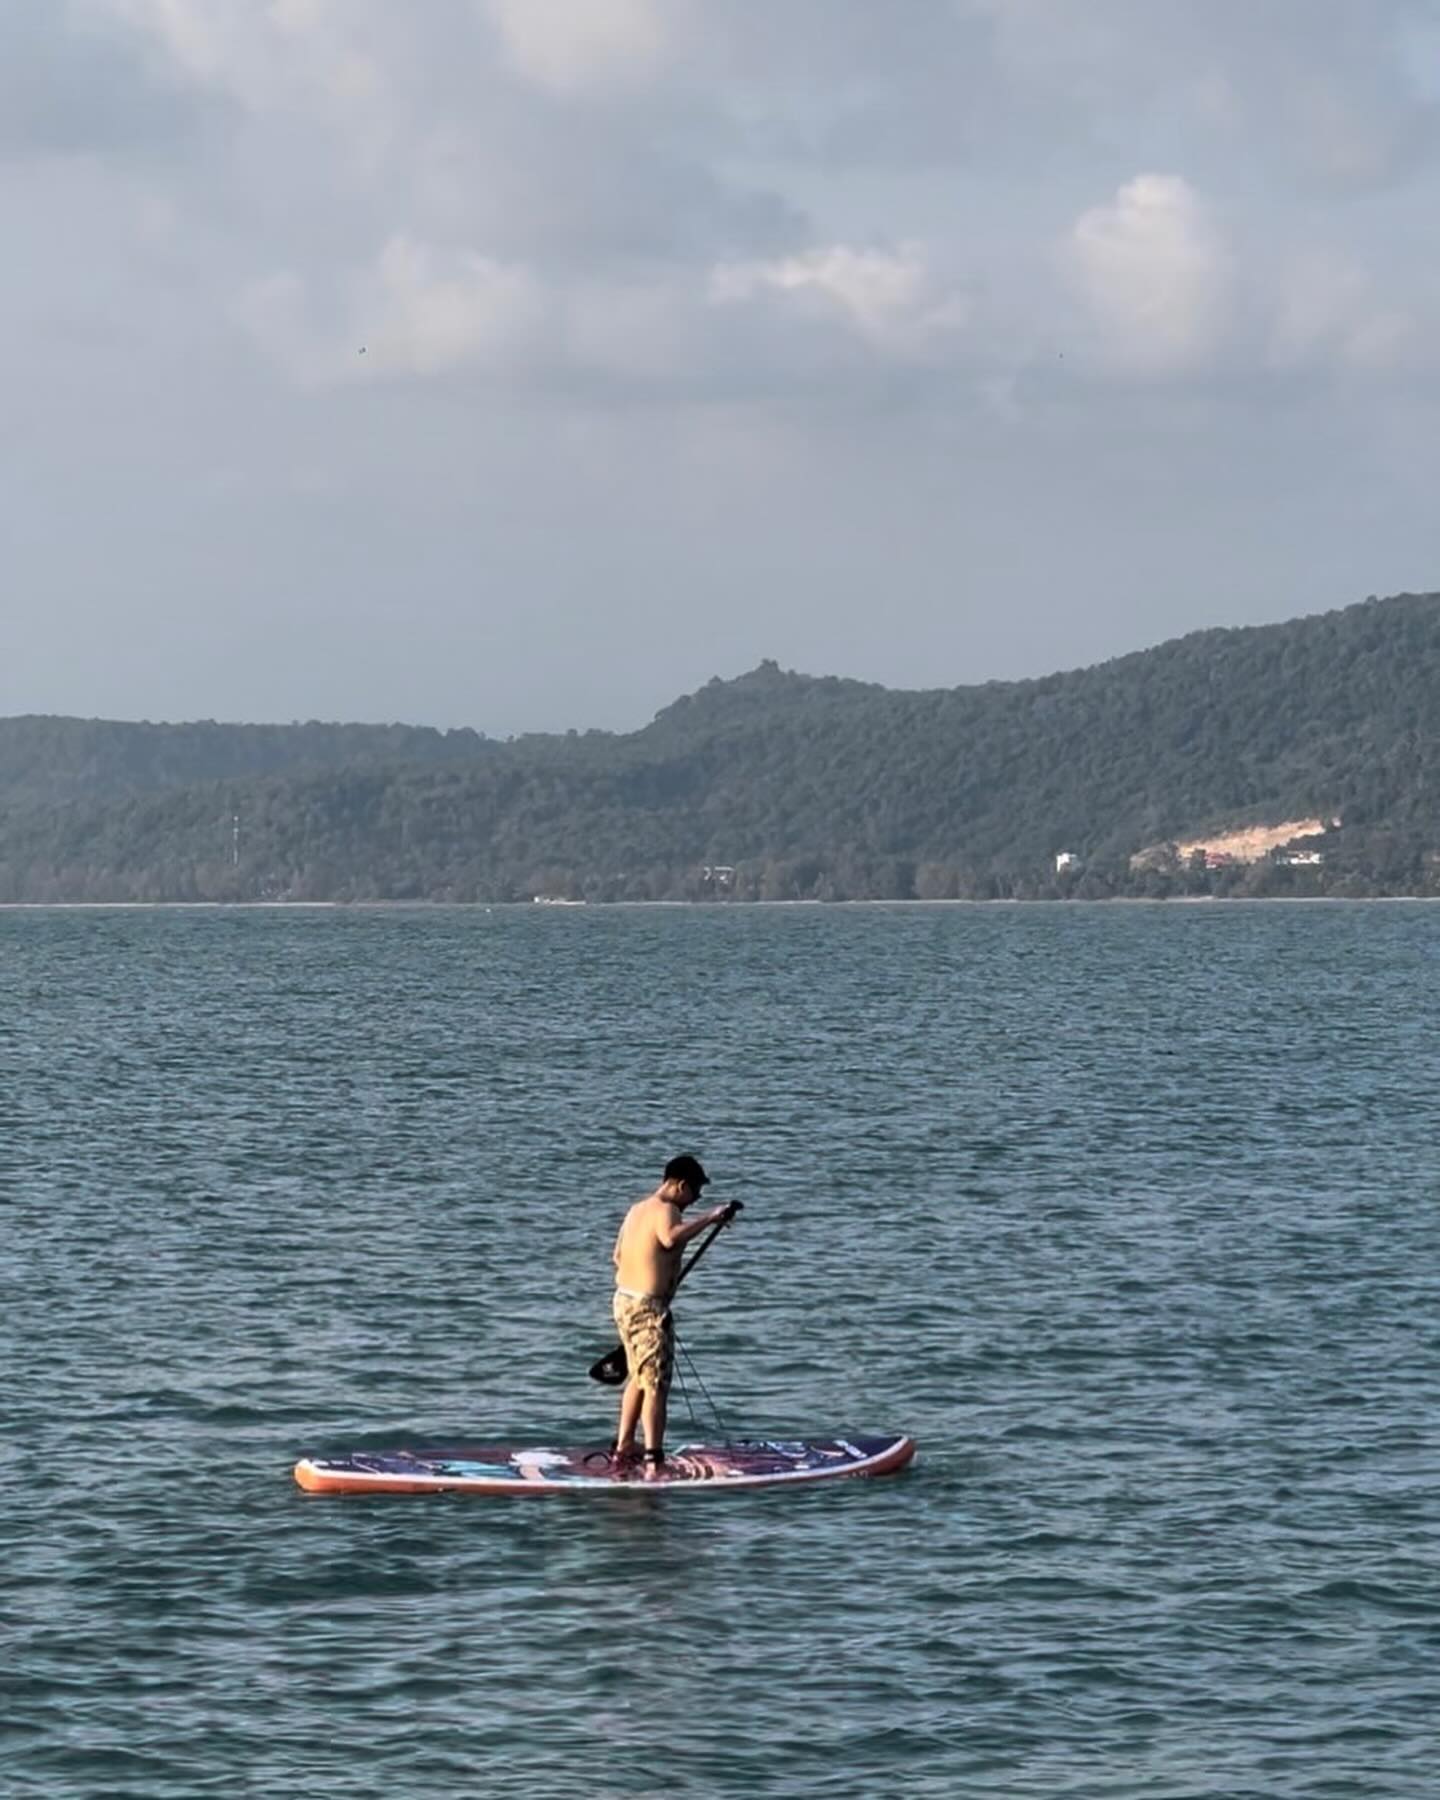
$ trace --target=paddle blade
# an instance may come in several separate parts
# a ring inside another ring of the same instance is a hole
[[[628,1378],[628,1363],[623,1346],[618,1345],[590,1367],[589,1374],[592,1379],[604,1385],[614,1386],[623,1385]]]

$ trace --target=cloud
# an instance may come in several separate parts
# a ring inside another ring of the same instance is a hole
[[[1412,367],[1422,359],[1428,336],[1414,307],[1389,300],[1369,273],[1354,262],[1331,251],[1309,252],[1277,272],[1266,344],[1270,365],[1281,372],[1326,367],[1351,372],[1380,374]]]
[[[374,369],[427,375],[470,362],[493,365],[519,355],[537,334],[545,304],[540,286],[528,270],[471,252],[447,254],[399,235],[387,243],[352,305],[356,336],[362,336]]]
[[[231,310],[236,323],[289,378],[306,387],[390,379],[432,381],[463,373],[532,397],[552,394],[612,405],[629,391],[637,397],[779,399],[799,389],[864,392],[873,374],[909,366],[936,376],[963,376],[979,405],[1019,422],[1054,352],[1036,347],[1064,337],[1076,346],[1071,362],[1101,379],[1198,382],[1222,372],[1227,380],[1339,374],[1378,376],[1424,365],[1424,307],[1388,296],[1383,282],[1341,254],[1286,247],[1244,260],[1195,188],[1178,176],[1146,174],[1125,183],[1109,202],[1083,211],[1062,241],[1058,284],[1030,283],[1022,265],[992,272],[993,290],[941,270],[934,247],[912,239],[895,246],[828,243],[776,257],[570,269],[394,233],[371,258],[337,273],[281,271],[245,284]]]
[[[92,21],[125,27],[169,76],[199,90],[224,95],[258,116],[302,108],[319,109],[325,118],[354,121],[389,98],[384,50],[394,41],[393,22],[369,0],[251,0],[77,0]]]
[[[235,317],[261,349],[304,386],[388,376],[430,377],[468,366],[508,374],[525,361],[545,330],[548,297],[530,271],[469,252],[443,251],[397,234],[383,248],[371,266],[345,284],[345,292],[327,309],[319,305],[303,278],[288,270],[247,285],[236,301]]]
[[[1118,369],[1157,376],[1190,372],[1203,367],[1219,350],[1234,314],[1235,272],[1229,248],[1209,209],[1189,183],[1177,175],[1139,174],[1121,187],[1110,202],[1086,211],[1073,223],[1063,250],[1068,273],[1097,331],[1101,358]]]
[[[1320,0],[1344,56],[1311,35],[1294,58],[1247,6],[1215,0],[1213,30],[1177,1],[1072,8],[1062,0],[901,0],[880,20],[866,0],[797,0],[781,9],[687,0],[430,0],[422,11],[365,0],[73,0],[77,17],[108,21],[108,43],[145,46],[151,78],[228,108],[200,221],[181,177],[151,200],[174,218],[173,245],[199,226],[225,242],[224,311],[293,379],[307,385],[471,373],[541,395],[571,386],[596,404],[693,392],[785,395],[828,382],[867,395],[879,370],[955,371],[1021,414],[1057,339],[1071,346],[1070,365],[1117,380],[1196,381],[1213,372],[1383,371],[1415,353],[1414,270],[1364,297],[1341,269],[1366,266],[1342,222],[1287,221],[1284,254],[1272,253],[1265,213],[1283,191],[1276,145],[1330,182],[1382,181],[1425,103],[1415,91],[1400,105],[1400,53]],[[1132,160],[1144,172],[1082,210],[1073,183],[1107,138],[1129,133],[1190,151],[1183,163]],[[1379,0],[1388,29],[1409,10],[1405,0]],[[1067,186],[1068,227],[1059,226],[1054,197]],[[1066,176],[1044,159],[1064,139]],[[925,383],[906,385],[907,404],[924,404]]]
[[[719,306],[749,302],[766,295],[774,295],[814,319],[839,319],[879,349],[901,353],[922,349],[938,335],[959,329],[968,321],[969,309],[959,290],[947,289],[934,277],[924,245],[910,241],[893,250],[837,243],[768,261],[721,263],[712,270],[709,286],[710,299]]]
[[[198,116],[184,96],[147,69],[140,48],[130,35],[85,29],[83,17],[66,9],[60,0],[47,0],[46,4],[17,5],[6,9],[0,58],[0,157],[153,152],[194,134]]]
[[[567,723],[608,692],[613,723],[653,696],[763,655],[894,679],[1030,672],[1219,619],[1432,581],[1440,540],[1426,474],[1440,386],[1440,313],[1426,227],[1440,206],[1432,0],[319,0],[1,0],[0,143],[7,205],[0,369],[21,450],[0,498],[24,621],[54,680],[3,666],[19,709],[384,707],[452,718]],[[282,607],[294,618],[282,669],[267,624],[249,666],[216,649],[236,621]],[[556,689],[556,645],[576,666],[574,694]],[[366,636],[366,607],[396,631]]]
[[[524,79],[559,96],[569,96],[594,88],[623,88],[642,84],[654,77],[665,63],[671,40],[671,29],[681,7],[677,0],[551,0],[482,0],[482,8],[497,36],[508,64]]]
[[[464,371],[513,389],[590,391],[598,379],[612,399],[625,387],[649,393],[761,396],[894,363],[944,364],[972,322],[972,307],[958,286],[937,277],[924,247],[913,242],[892,250],[835,244],[776,259],[716,263],[708,270],[685,267],[559,275],[523,261],[507,261],[397,233],[369,263],[326,285],[287,269],[244,284],[231,315],[262,353],[295,382],[308,387],[386,378],[433,379]]]
[[[722,349],[707,330],[691,279],[654,276],[622,281],[584,281],[565,294],[556,311],[561,322],[552,367],[577,377],[598,376],[616,388],[645,393],[693,390],[711,380]]]
[[[1074,222],[1062,245],[1061,265],[1088,321],[1097,368],[1123,378],[1246,379],[1258,395],[1273,378],[1377,378],[1435,367],[1429,348],[1440,309],[1431,279],[1406,270],[1391,248],[1382,267],[1371,267],[1366,256],[1283,216],[1260,235],[1253,229],[1242,239],[1227,229],[1195,188],[1178,176],[1145,174],[1123,185],[1110,202],[1087,210]]]
[[[145,94],[163,91],[218,110],[203,169],[149,182],[144,202],[199,281],[202,237],[214,258],[216,306],[298,382],[435,378],[463,369],[539,391],[604,376],[605,392],[788,391],[798,382],[867,383],[878,368],[955,369],[1020,407],[1035,388],[1021,373],[1060,338],[1091,374],[1194,381],[1215,372],[1384,371],[1416,356],[1419,269],[1400,255],[1373,277],[1358,219],[1285,211],[1285,152],[1331,183],[1382,182],[1436,108],[1414,80],[1416,0],[1380,0],[1368,25],[1336,0],[1306,0],[1326,26],[1297,42],[1239,0],[1214,0],[1203,23],[1187,0],[1071,7],[1066,0],[900,0],[881,18],[867,0],[796,0],[781,9],[679,0],[431,0],[420,10],[376,0],[73,0],[22,17],[50,20],[46,66],[75,81],[93,52],[132,122]],[[1184,177],[1156,158],[1102,202],[1078,209],[1098,145],[1127,134],[1189,147]],[[1066,133],[1065,176],[1043,156]],[[1296,0],[1274,0],[1278,18],[1294,23]],[[1063,191],[1072,223],[1060,228],[1054,198]]]
[[[266,355],[302,385],[338,376],[341,367],[335,344],[317,337],[306,314],[308,296],[305,281],[293,271],[283,270],[247,283],[231,305],[234,320]]]
[[[1149,143],[1145,162],[1197,170],[1211,189],[1214,174],[1227,165],[1235,181],[1302,201],[1398,190],[1422,180],[1440,164],[1440,87],[1426,31],[1436,23],[1433,0],[1190,0],[954,0],[964,16],[986,28],[987,92],[1019,127],[1033,155],[1044,145],[1065,156]]]

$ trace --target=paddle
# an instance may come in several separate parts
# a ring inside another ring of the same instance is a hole
[[[588,1371],[590,1378],[605,1385],[615,1386],[623,1384],[628,1378],[628,1363],[623,1345],[617,1345],[593,1364]],[[675,1283],[676,1290],[701,1258],[711,1243],[742,1209],[743,1203],[737,1200],[729,1203],[724,1217],[716,1221],[691,1255],[683,1264]]]

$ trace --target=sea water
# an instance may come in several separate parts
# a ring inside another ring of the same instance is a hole
[[[1419,1796],[1440,1791],[1440,1428],[1439,909],[1416,905],[1262,905],[0,912],[0,1709],[6,1794],[184,1800],[255,1793],[875,1796]],[[619,1215],[677,1150],[696,1151],[745,1216],[709,1253],[678,1307],[697,1428],[677,1390],[671,1436],[909,1430],[921,1454],[903,1476],[797,1490],[492,1501],[309,1498],[289,1478],[299,1454],[459,1437],[602,1442],[615,1402],[585,1371],[609,1342],[610,1249]]]

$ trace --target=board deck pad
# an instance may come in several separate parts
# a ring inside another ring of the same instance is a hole
[[[294,1479],[311,1493],[380,1494],[464,1493],[498,1495],[567,1491],[669,1490],[722,1491],[894,1472],[910,1461],[917,1446],[907,1435],[885,1436],[844,1436],[817,1440],[777,1439],[679,1446],[658,1469],[636,1461],[617,1461],[605,1447],[556,1448],[489,1444],[464,1444],[420,1449],[364,1450],[336,1458],[305,1457],[295,1465]]]

